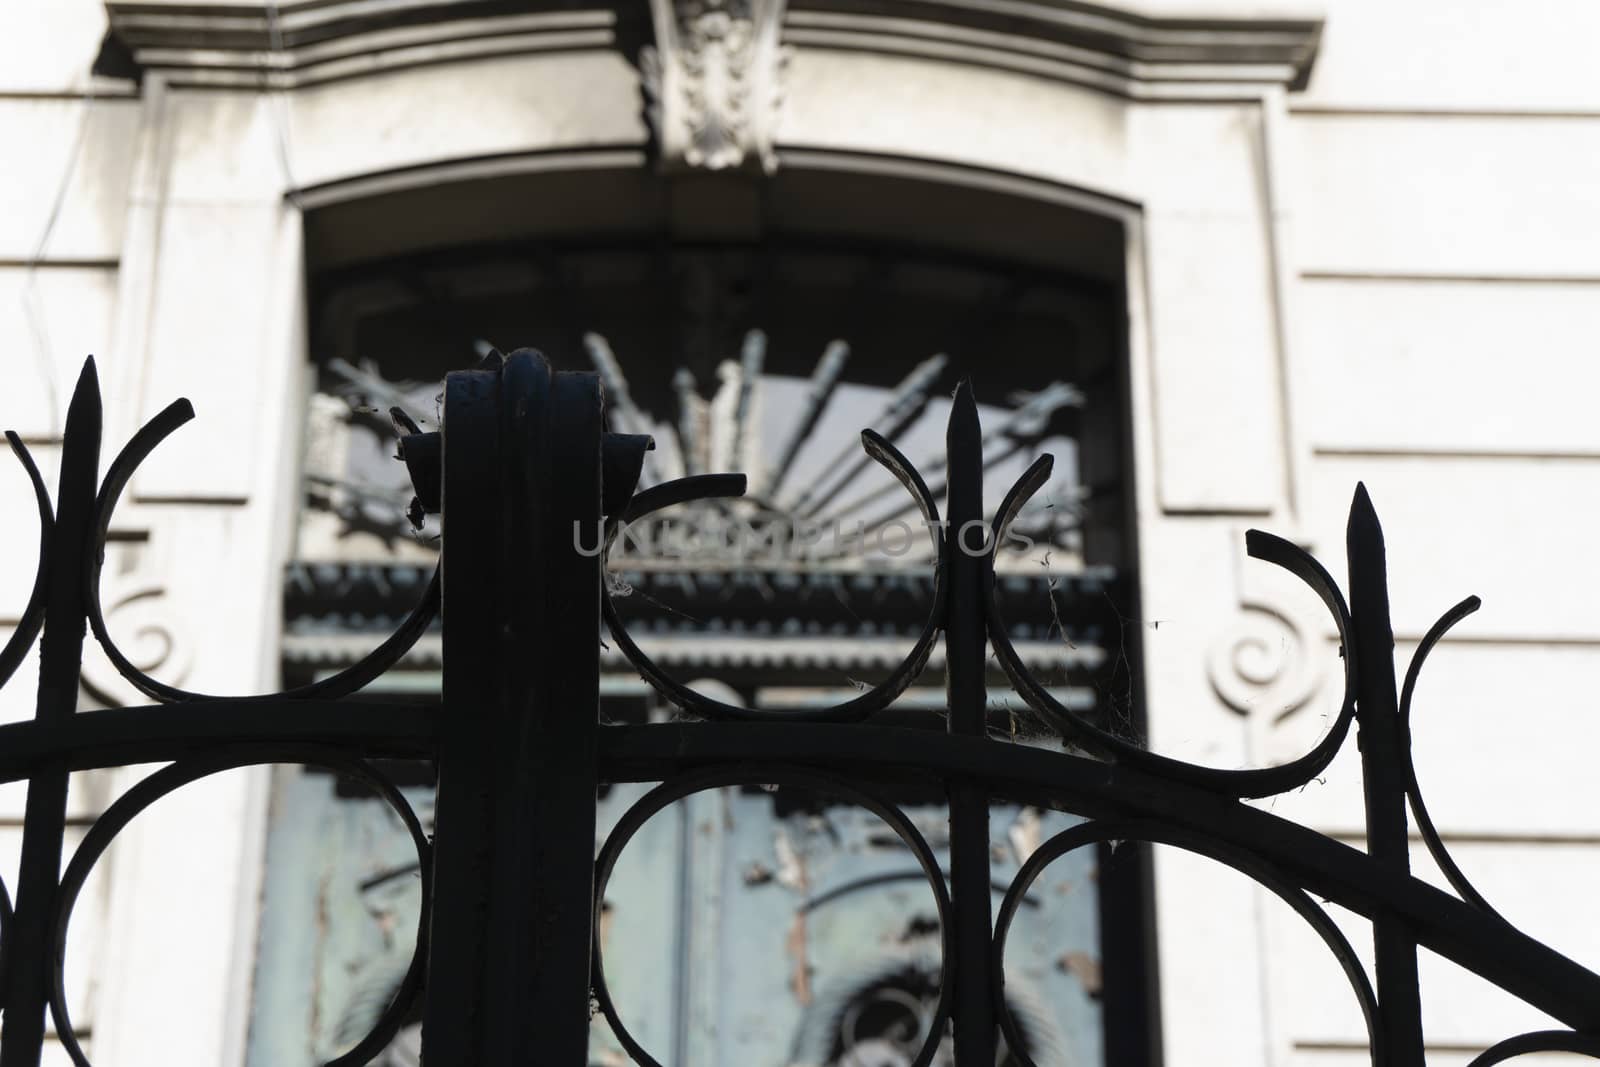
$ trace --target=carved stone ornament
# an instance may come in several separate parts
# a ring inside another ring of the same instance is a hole
[[[1207,651],[1207,670],[1214,691],[1227,707],[1242,715],[1264,714],[1270,724],[1279,724],[1306,706],[1321,688],[1326,675],[1325,637],[1309,603],[1300,598],[1286,595],[1285,589],[1262,582],[1263,575],[1242,565],[1237,569],[1240,576],[1239,609],[1231,625],[1220,633]]]
[[[1264,710],[1278,722],[1304,707],[1322,685],[1322,659],[1316,653],[1320,635],[1292,613],[1273,604],[1243,603],[1234,623],[1211,647],[1208,658],[1208,671],[1214,691],[1228,707],[1242,715]]]
[[[781,94],[781,78],[788,52],[778,43],[786,0],[652,0],[651,6],[657,44],[641,51],[641,66],[649,116],[659,143],[664,168],[723,170],[758,164],[766,174],[776,170],[773,136]]]

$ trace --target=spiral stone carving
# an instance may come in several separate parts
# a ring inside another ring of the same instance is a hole
[[[1213,644],[1207,658],[1208,677],[1217,696],[1232,710],[1243,715],[1268,714],[1278,722],[1306,705],[1322,684],[1324,659],[1312,655],[1318,637],[1290,613],[1260,602],[1244,604],[1232,627]]]

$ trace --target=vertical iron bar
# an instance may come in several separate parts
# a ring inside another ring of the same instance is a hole
[[[423,1053],[428,1063],[466,1064],[485,1063],[483,1046],[489,886],[493,877],[494,789],[499,722],[497,677],[500,642],[499,548],[501,541],[499,369],[456,372],[447,377],[442,439],[442,551],[443,685],[446,713],[441,719],[432,875],[434,884],[423,1031]]]
[[[1100,997],[1105,1063],[1113,1065],[1138,1064],[1144,1067],[1160,1067],[1162,1061],[1157,936],[1151,846],[1144,842],[1124,841],[1114,851],[1107,842],[1097,847],[1097,889],[1102,975]]]
[[[443,435],[445,695],[450,712],[442,728],[424,1053],[429,1062],[476,1064],[581,1064],[587,1061],[592,933],[600,608],[600,560],[578,552],[574,525],[592,545],[600,519],[602,426],[599,383],[595,375],[553,374],[538,354],[520,350],[497,369],[449,376]]]
[[[986,733],[986,597],[992,578],[992,562],[983,521],[983,456],[979,418],[969,381],[958,386],[947,429],[948,532],[946,542],[950,587],[945,628],[949,733],[981,739]],[[994,1067],[996,1023],[992,999],[995,982],[991,957],[992,925],[989,822],[989,798],[981,784],[956,780],[949,784],[951,882],[956,959],[944,961],[954,976],[955,1059],[959,1067]]]
[[[515,840],[514,863],[496,879],[491,917],[496,924],[525,925],[532,952],[519,953],[516,966],[528,968],[525,998],[521,974],[515,990],[495,986],[490,993],[503,1007],[507,1026],[514,1020],[525,1029],[520,1059],[492,1058],[489,1062],[580,1066],[588,1062],[597,787],[596,750],[599,714],[600,557],[580,554],[577,544],[597,544],[601,510],[601,393],[597,374],[551,372],[541,356],[525,351],[510,356],[505,369],[508,459],[508,540],[511,607],[506,638],[508,706],[524,724],[516,757]],[[544,399],[524,406],[524,396]]]
[[[1403,874],[1409,874],[1409,853],[1405,765],[1394,668],[1394,642],[1386,578],[1386,555],[1382,529],[1364,485],[1357,485],[1346,532],[1357,674],[1357,719],[1364,780],[1368,851],[1373,860]],[[1381,913],[1373,920],[1377,989],[1382,1028],[1393,1067],[1421,1067],[1424,1057],[1415,937],[1400,919]]]
[[[93,525],[102,423],[102,413],[96,369],[92,358],[85,363],[71,400],[65,425],[57,499],[57,514],[50,547],[46,612],[41,646],[36,720],[62,723],[76,712],[86,620],[84,580],[88,553],[93,550]],[[56,760],[38,769],[29,780],[13,930],[8,931],[6,990],[3,1028],[0,1032],[0,1067],[36,1067],[41,1057],[53,962],[52,929],[60,873],[69,778],[66,761]]]

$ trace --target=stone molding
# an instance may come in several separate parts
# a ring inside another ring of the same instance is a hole
[[[970,65],[1030,75],[1087,87],[1130,100],[1190,100],[1237,99],[1269,86],[1305,87],[1322,32],[1320,19],[1288,22],[1223,19],[1191,20],[1135,18],[1087,5],[1014,3],[973,0],[892,0],[885,4],[850,4],[827,10],[791,10],[785,21],[784,42],[808,48],[869,52]]]
[[[128,49],[141,72],[161,72],[171,86],[253,90],[290,89],[417,66],[511,55],[617,48],[618,13],[607,4],[578,10],[546,4],[524,4],[508,13],[505,5],[472,0],[346,0],[269,4],[169,4],[107,0],[109,30]]]
[[[1323,20],[1286,0],[1264,5],[1215,0],[1202,12],[1142,12],[1135,3],[1103,4],[1048,0],[652,0],[650,14],[656,40],[637,56],[665,123],[666,160],[731,166],[752,156],[765,168],[773,158],[760,139],[776,104],[785,46],[869,52],[975,65],[1081,84],[1129,99],[1224,99],[1269,85],[1303,88],[1317,53]],[[193,3],[176,0],[107,0],[110,29],[143,71],[161,71],[171,84],[246,89],[286,89],[407,67],[485,57],[577,50],[629,50],[619,29],[639,18],[637,8],[604,1],[583,9],[537,0],[511,5],[474,0],[308,0],[279,3]]]

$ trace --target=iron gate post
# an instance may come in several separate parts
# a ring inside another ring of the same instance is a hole
[[[447,378],[443,427],[443,543],[444,695],[449,712],[441,724],[434,895],[423,1041],[427,1062],[460,1065],[579,1064],[586,1062],[590,1012],[601,559],[578,551],[578,537],[592,545],[601,519],[602,400],[596,375],[553,372],[535,352],[520,351],[477,370],[452,374]]]

